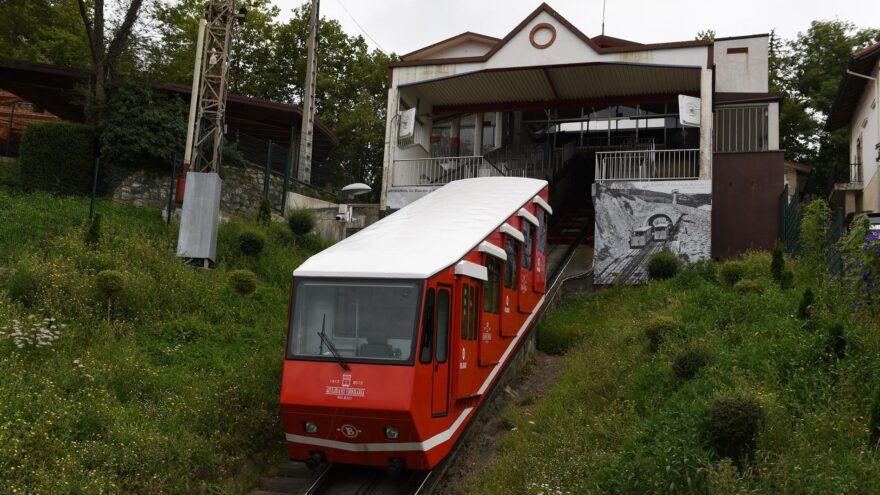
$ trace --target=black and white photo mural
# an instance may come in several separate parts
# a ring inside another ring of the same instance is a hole
[[[617,181],[601,182],[597,184],[595,204],[596,223],[594,265],[595,283],[602,285],[617,283],[638,284],[648,282],[647,262],[652,254],[668,248],[686,263],[710,258],[711,223],[711,181],[691,181],[649,181],[643,182]]]

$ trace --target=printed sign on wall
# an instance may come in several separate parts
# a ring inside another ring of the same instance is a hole
[[[664,249],[669,249],[687,263],[710,258],[711,224],[711,181],[666,181],[644,182],[617,181],[598,183],[596,198],[596,229],[594,263],[596,284],[626,283],[633,284],[648,282],[646,266],[651,255]]]

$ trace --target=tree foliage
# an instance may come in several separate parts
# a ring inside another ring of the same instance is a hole
[[[782,93],[784,99],[780,114],[780,129],[781,147],[786,150],[786,158],[798,162],[814,165],[817,169],[810,187],[813,192],[825,193],[833,183],[836,174],[845,169],[849,159],[848,146],[848,135],[845,129],[830,133],[823,129],[853,51],[880,39],[880,29],[857,29],[854,23],[838,20],[817,20],[804,32],[800,32],[794,40],[782,41],[772,32],[770,42],[770,91]]]

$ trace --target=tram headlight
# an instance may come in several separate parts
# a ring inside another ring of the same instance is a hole
[[[392,440],[398,440],[399,438],[399,433],[397,429],[392,427],[385,427],[385,430],[384,428],[386,438]]]
[[[317,425],[312,422],[308,421],[307,420],[304,424],[304,428],[306,432],[310,434],[314,434],[318,432],[318,428]]]

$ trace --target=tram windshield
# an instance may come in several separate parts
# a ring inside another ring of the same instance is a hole
[[[421,283],[413,281],[369,280],[339,280],[303,279],[296,282],[288,352],[288,358],[340,360],[351,362],[411,362],[419,305]]]

